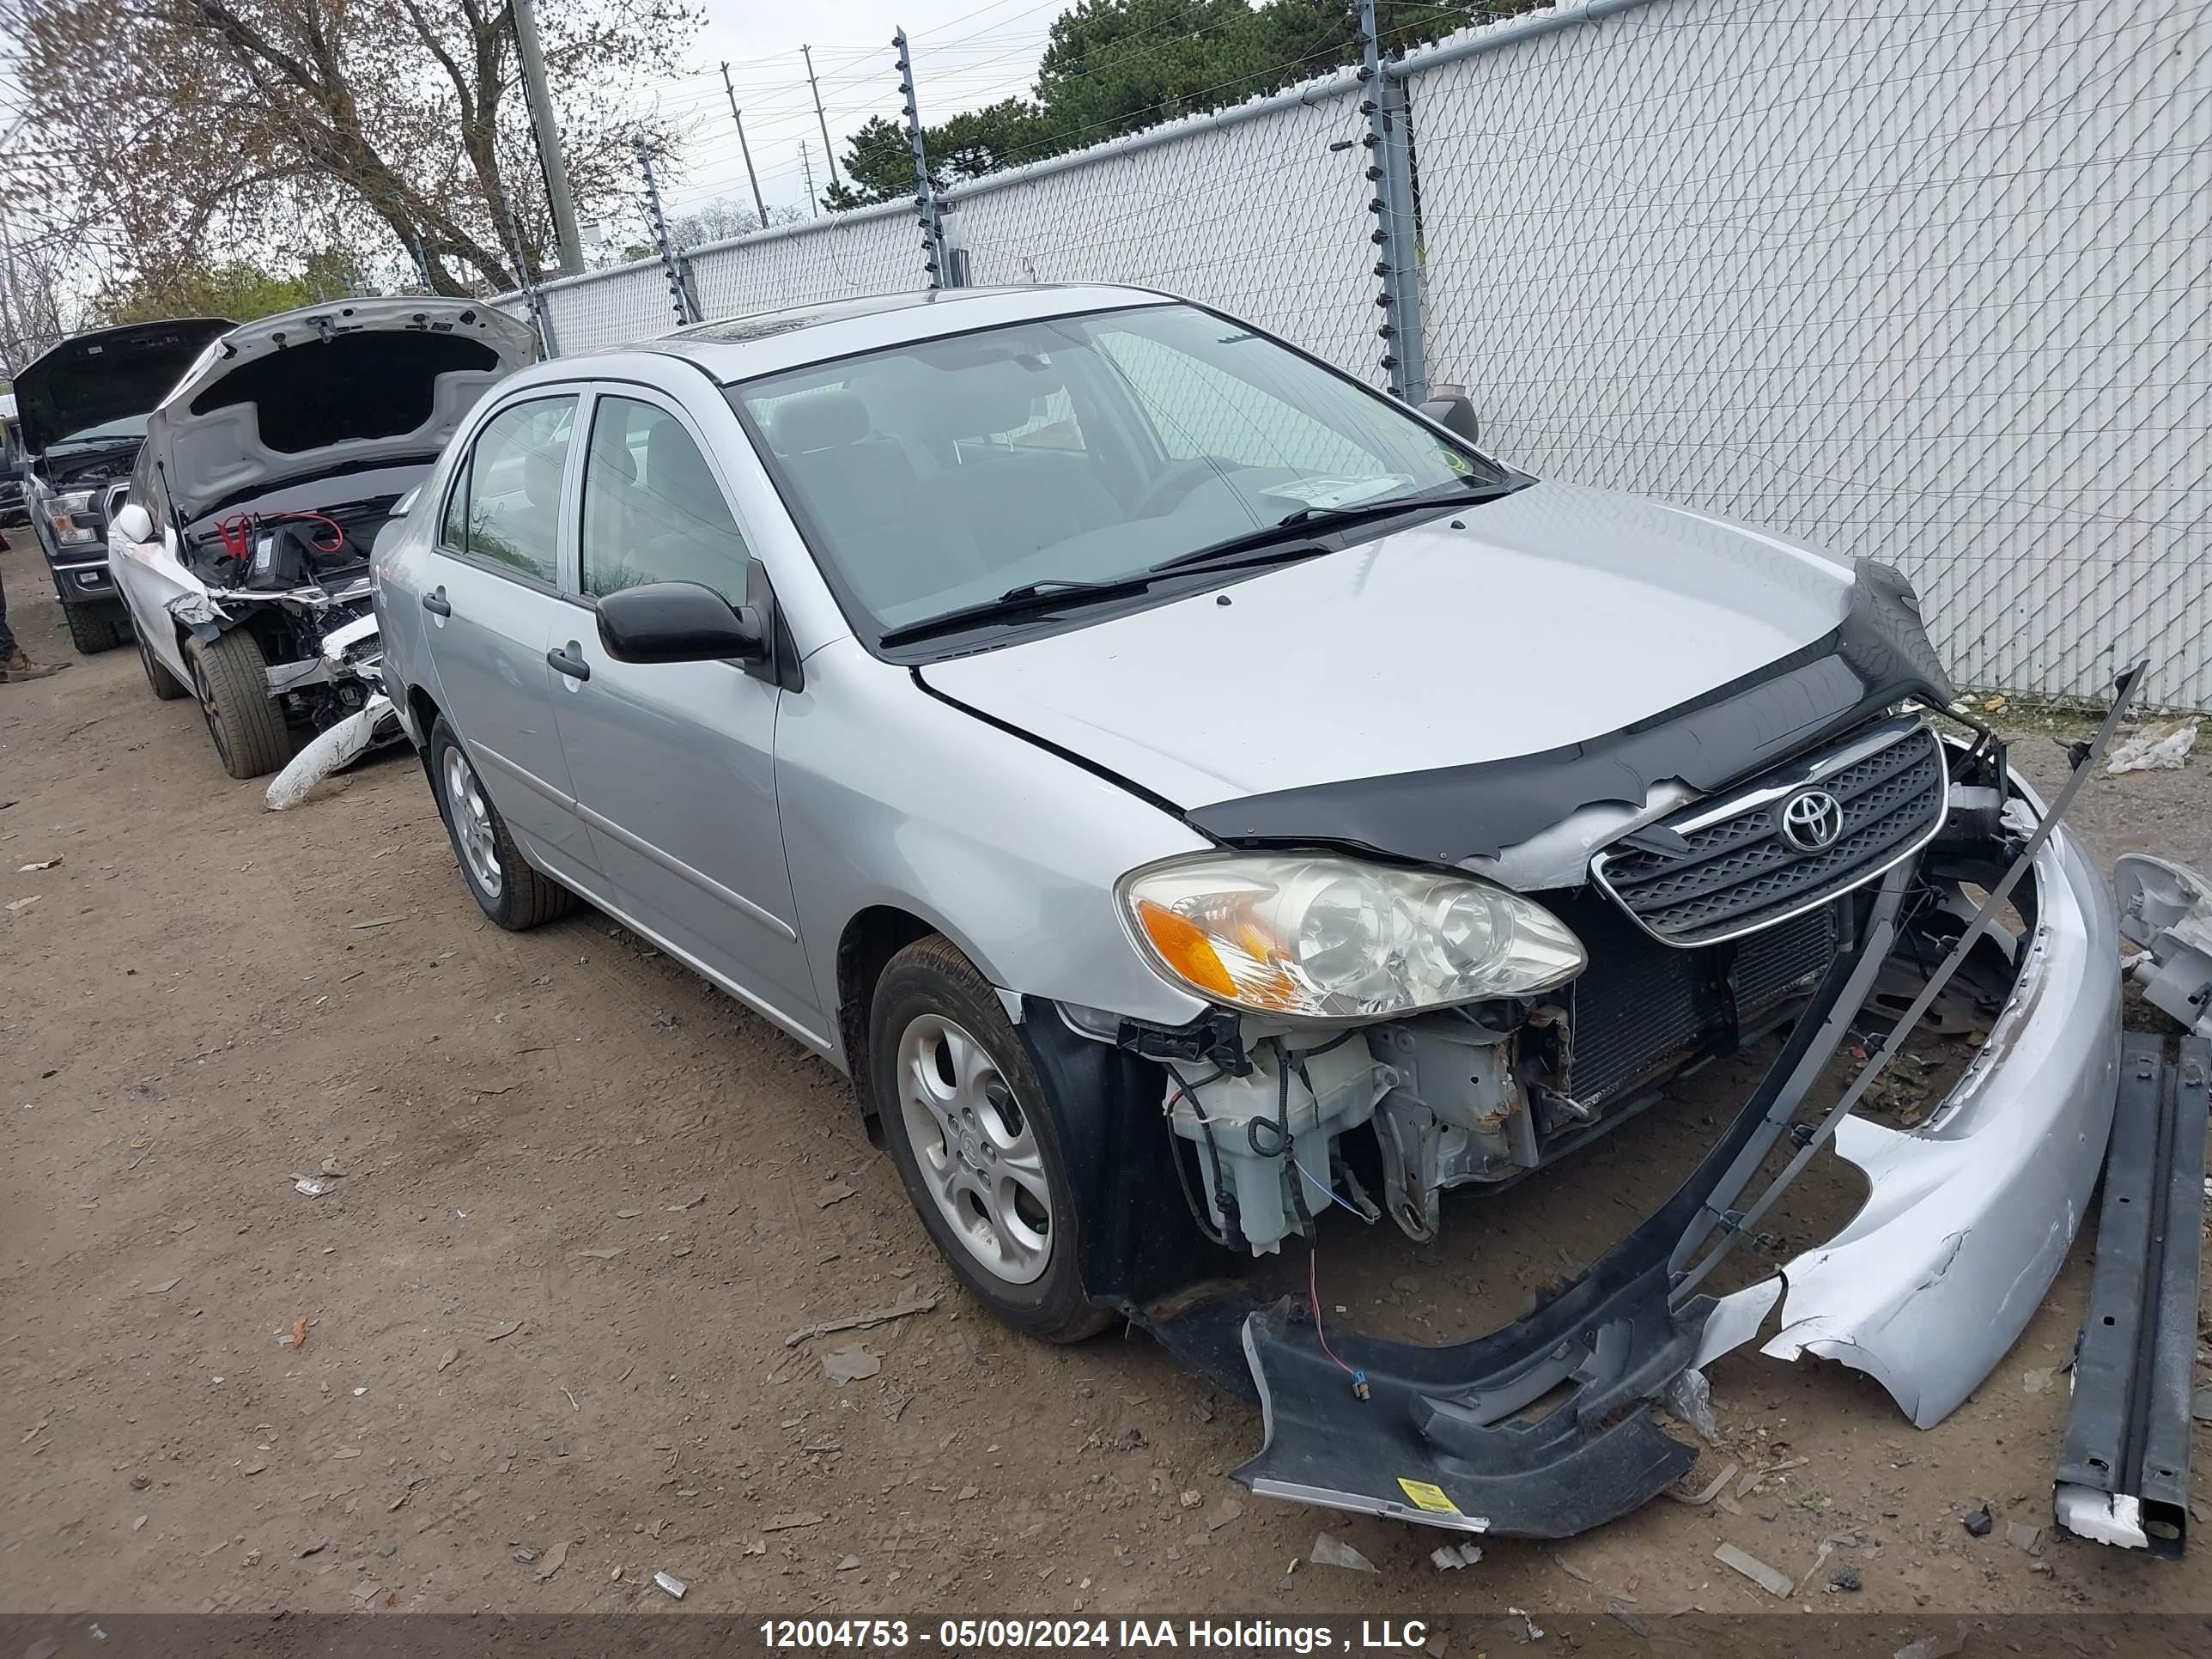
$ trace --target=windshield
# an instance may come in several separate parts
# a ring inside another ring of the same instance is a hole
[[[149,418],[149,411],[129,416],[73,432],[49,445],[49,451],[73,446],[83,446],[143,439]]]
[[[1111,583],[1303,514],[1316,525],[1332,512],[1504,481],[1510,476],[1356,383],[1264,337],[1191,307],[1164,305],[1006,326],[849,358],[745,383],[731,391],[775,457],[785,488],[831,579],[886,632],[985,603],[1028,584]]]

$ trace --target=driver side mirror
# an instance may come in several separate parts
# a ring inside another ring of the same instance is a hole
[[[617,661],[658,663],[734,659],[751,663],[765,660],[769,652],[769,636],[758,609],[753,605],[733,606],[721,594],[702,584],[686,581],[665,581],[637,585],[600,598],[598,604],[598,629],[603,647]]]
[[[1431,395],[1419,405],[1420,412],[1473,446],[1480,444],[1480,420],[1462,386],[1440,383],[1431,386]]]
[[[117,512],[110,524],[110,534],[133,544],[143,544],[152,538],[153,526],[150,515],[145,507],[137,502],[128,502]]]

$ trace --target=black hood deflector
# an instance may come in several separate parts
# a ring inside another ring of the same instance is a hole
[[[1955,693],[1922,623],[1917,599],[1905,578],[1887,565],[1860,560],[1848,612],[1835,631],[1764,668],[1619,732],[1541,752],[1489,762],[1328,783],[1233,799],[1189,810],[1183,816],[1195,830],[1224,844],[1249,848],[1334,845],[1423,863],[1457,864],[1471,857],[1497,855],[1588,806],[1608,803],[1642,806],[1652,785],[1674,777],[1705,793],[1778,762],[1909,696],[1947,706]]]

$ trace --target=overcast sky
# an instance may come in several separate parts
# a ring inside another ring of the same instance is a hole
[[[750,191],[718,64],[728,60],[763,198],[771,207],[808,205],[799,155],[802,139],[810,149],[817,191],[830,181],[799,46],[811,45],[831,139],[841,154],[849,136],[872,113],[896,118],[900,108],[891,36],[902,23],[912,44],[921,113],[926,123],[1028,90],[1052,20],[1069,0],[703,0],[708,21],[692,52],[698,76],[660,89],[660,106],[690,134],[683,179],[663,191],[672,214],[723,195],[750,204]]]

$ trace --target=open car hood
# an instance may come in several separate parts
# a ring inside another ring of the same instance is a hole
[[[1208,592],[920,670],[929,687],[981,714],[1079,757],[1187,812],[1223,801],[1493,763],[1584,746],[1751,677],[1837,632],[1853,603],[1853,568],[1778,537],[1656,501],[1546,481],[1504,497]]]
[[[146,442],[179,517],[187,524],[282,483],[434,458],[477,400],[504,375],[534,361],[537,343],[530,325],[478,301],[436,298],[348,299],[281,313],[232,330],[210,343],[149,420]]]
[[[234,326],[224,319],[188,319],[129,325],[80,334],[58,343],[19,372],[14,383],[25,451],[33,457],[70,434],[154,409],[210,341]]]

